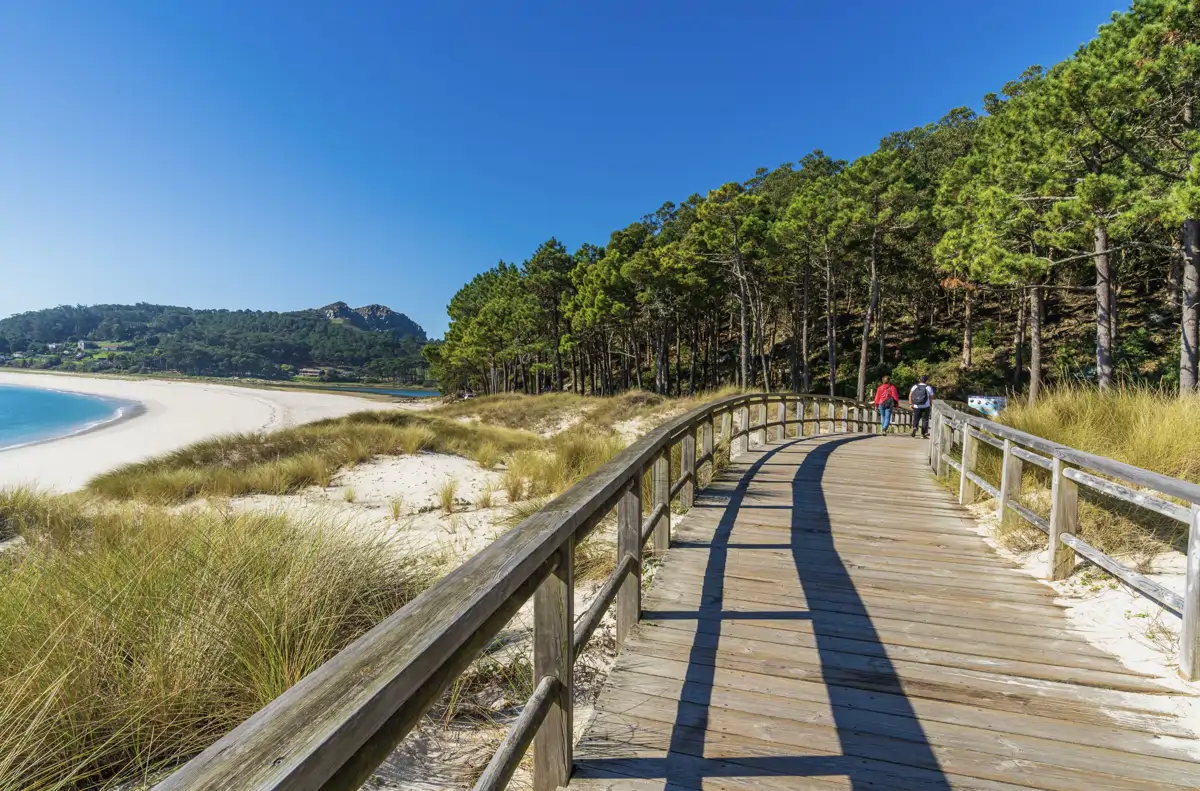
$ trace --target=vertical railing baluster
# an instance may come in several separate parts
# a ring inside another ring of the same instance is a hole
[[[710,418],[704,421],[701,426],[701,447],[700,451],[701,455],[710,458],[709,474],[707,480],[711,482],[716,470],[716,464],[714,450],[715,417],[710,416]]]
[[[738,408],[738,412],[740,425],[739,431],[740,435],[737,441],[739,454],[746,452],[749,446],[750,409],[748,404],[743,402]]]
[[[961,505],[971,504],[975,502],[978,496],[978,487],[968,476],[968,472],[974,472],[978,449],[978,442],[971,435],[965,423],[962,430],[962,451],[958,500]]]
[[[1001,482],[997,507],[997,517],[1003,523],[1008,517],[1008,505],[1014,499],[1019,502],[1021,494],[1023,471],[1023,461],[1012,452],[1013,444],[1011,440],[1005,438],[1002,453],[1002,459]]]
[[[787,440],[787,418],[786,414],[787,408],[787,402],[786,397],[781,397],[776,406],[776,420],[779,424],[776,428],[776,435],[778,443]]]
[[[653,551],[657,554],[664,553],[669,548],[671,528],[670,497],[671,477],[671,456],[669,447],[666,447],[653,462],[651,475],[652,479],[652,509],[657,509],[658,505],[663,504],[667,506],[666,511],[656,524],[652,533],[653,539]]]
[[[1193,504],[1191,508],[1187,549],[1186,576],[1184,591],[1184,604],[1178,652],[1180,674],[1185,680],[1192,681],[1200,680],[1200,506]]]
[[[680,478],[684,480],[679,495],[681,508],[690,509],[694,502],[696,459],[696,426],[691,426],[686,431],[679,442],[681,451]]]
[[[805,426],[805,404],[803,398],[798,398],[796,405],[797,435],[798,439],[806,435]]]
[[[569,782],[573,759],[573,638],[574,622],[573,557],[574,539],[570,536],[558,550],[558,561],[555,569],[537,589],[534,599],[534,672],[535,684],[549,675],[559,680],[558,691],[533,740],[533,786],[535,791],[553,791]],[[634,534],[639,531],[635,523]]]
[[[616,608],[617,643],[621,645],[640,617],[640,588],[642,571],[641,520],[642,475],[634,475],[624,495],[620,498],[617,508],[618,523],[617,530],[617,553],[619,561],[631,553],[637,560],[634,570],[625,579],[617,595]]]
[[[1074,549],[1062,543],[1059,537],[1066,534],[1075,535],[1078,527],[1078,485],[1064,475],[1065,467],[1061,459],[1054,457],[1052,461],[1051,517],[1049,538],[1050,544],[1048,578],[1052,580],[1063,580],[1072,573],[1076,564],[1076,555]]]
[[[720,440],[724,442],[727,446],[731,457],[735,454],[735,451],[732,437],[733,429],[733,415],[732,406],[721,413],[721,435]]]

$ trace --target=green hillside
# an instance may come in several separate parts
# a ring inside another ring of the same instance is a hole
[[[422,381],[426,366],[420,352],[427,339],[423,330],[407,317],[377,304],[359,310],[357,323],[328,315],[343,302],[325,308],[284,313],[259,311],[204,310],[148,304],[126,305],[64,306],[14,315],[0,321],[0,353],[8,366],[68,371],[144,373],[169,372],[201,376],[233,376],[280,379],[306,373],[334,379],[372,379],[406,382]]]

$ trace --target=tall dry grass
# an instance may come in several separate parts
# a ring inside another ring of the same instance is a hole
[[[158,507],[115,506],[82,497],[55,497],[22,491],[0,493],[0,517],[25,539],[18,548],[0,554],[0,788],[40,791],[120,787],[197,753],[435,581],[442,570],[436,558],[406,554],[386,537],[261,513],[229,514],[206,509],[174,513]]]
[[[1016,402],[998,417],[1001,423],[1068,446],[1178,478],[1200,482],[1200,398],[1179,398],[1173,393],[1155,389],[1125,386],[1106,391],[1078,386],[1063,386],[1044,393],[1034,406]],[[1182,548],[1187,526],[1136,506],[1080,487],[1080,533],[1083,538],[1108,554],[1125,559],[1143,571],[1151,570],[1154,557],[1171,548]],[[1022,483],[1022,503],[1047,517],[1050,503],[1050,473],[1026,463]],[[1022,552],[1045,547],[1046,536],[1012,515],[1007,515],[997,538],[1011,549]],[[999,450],[981,444],[977,465],[979,473],[995,486],[999,484],[1001,463]]]
[[[179,503],[195,497],[228,497],[254,493],[287,494],[312,485],[327,486],[338,471],[377,457],[430,450],[471,457],[481,453],[506,455],[542,444],[538,436],[524,432],[402,412],[362,412],[338,419],[326,420],[272,432],[226,435],[202,441],[151,460],[123,466],[95,478],[87,485],[90,491],[116,500],[137,499],[154,503]]]

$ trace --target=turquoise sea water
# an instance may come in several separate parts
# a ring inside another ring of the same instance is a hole
[[[77,433],[118,418],[135,405],[129,402],[75,393],[16,386],[0,385],[0,450]]]

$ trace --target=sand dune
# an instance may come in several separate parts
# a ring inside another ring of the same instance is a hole
[[[395,408],[388,403],[339,394],[282,390],[268,390],[197,382],[117,379],[61,375],[0,372],[0,384],[48,388],[138,401],[145,409],[140,415],[88,433],[0,452],[0,487],[25,484],[63,492],[80,488],[94,475],[125,463],[141,460],[217,434],[279,428],[367,409]]]

